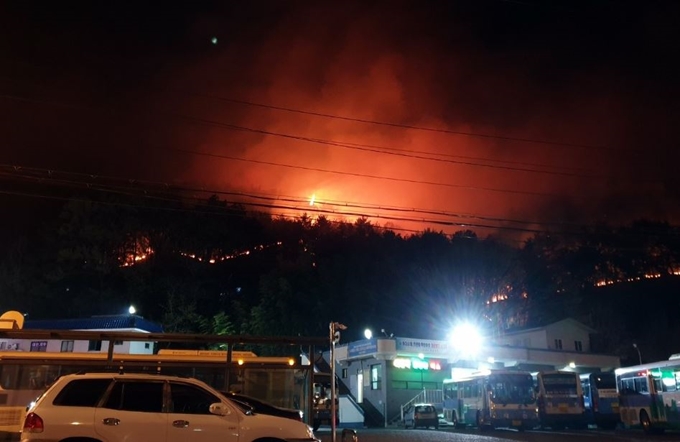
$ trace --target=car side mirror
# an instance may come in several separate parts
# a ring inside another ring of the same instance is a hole
[[[209,410],[211,414],[219,415],[220,416],[224,416],[230,414],[230,409],[224,404],[220,402],[216,403],[214,403],[210,405]]]

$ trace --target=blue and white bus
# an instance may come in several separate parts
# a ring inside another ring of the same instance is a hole
[[[475,426],[481,430],[492,429],[498,427],[507,427],[516,428],[520,430],[531,429],[539,425],[535,393],[533,387],[533,380],[530,372],[507,370],[488,370],[463,377],[444,381],[444,414],[447,420],[455,423],[457,427]]]
[[[617,427],[620,422],[619,398],[616,386],[616,375],[612,372],[601,372],[599,373],[585,373],[580,375],[581,384],[584,397],[584,401],[587,423],[603,429],[613,429]]]
[[[680,429],[680,411],[678,405],[680,401],[680,360],[673,359],[669,360],[621,368],[615,370],[620,406],[620,414],[622,422],[625,428],[641,428],[647,433],[661,433],[668,429]]]
[[[567,427],[571,429],[579,429],[587,427],[584,404],[584,399],[579,376],[576,372],[560,371],[542,371],[534,374],[535,384],[538,400],[539,419],[542,427],[549,427],[554,430]]]

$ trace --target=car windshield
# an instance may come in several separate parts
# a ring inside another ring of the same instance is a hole
[[[254,414],[254,407],[247,403],[243,401],[233,397],[227,395],[227,397],[232,403],[236,405],[239,410],[248,415]]]

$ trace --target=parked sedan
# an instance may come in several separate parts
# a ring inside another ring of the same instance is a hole
[[[300,410],[275,406],[275,405],[266,402],[246,395],[230,392],[222,392],[225,396],[233,401],[245,411],[249,411],[256,413],[277,416],[292,419],[298,421],[303,421],[303,412]]]
[[[415,404],[404,414],[404,422],[405,428],[432,427],[439,429],[439,418],[435,406],[431,404]]]

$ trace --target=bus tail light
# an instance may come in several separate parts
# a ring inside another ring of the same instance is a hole
[[[598,395],[594,394],[593,393],[592,400],[592,410],[593,412],[597,412],[599,408],[599,399]]]
[[[30,411],[26,416],[23,427],[23,431],[30,433],[42,433],[44,429],[44,426],[42,418],[36,414]]]

